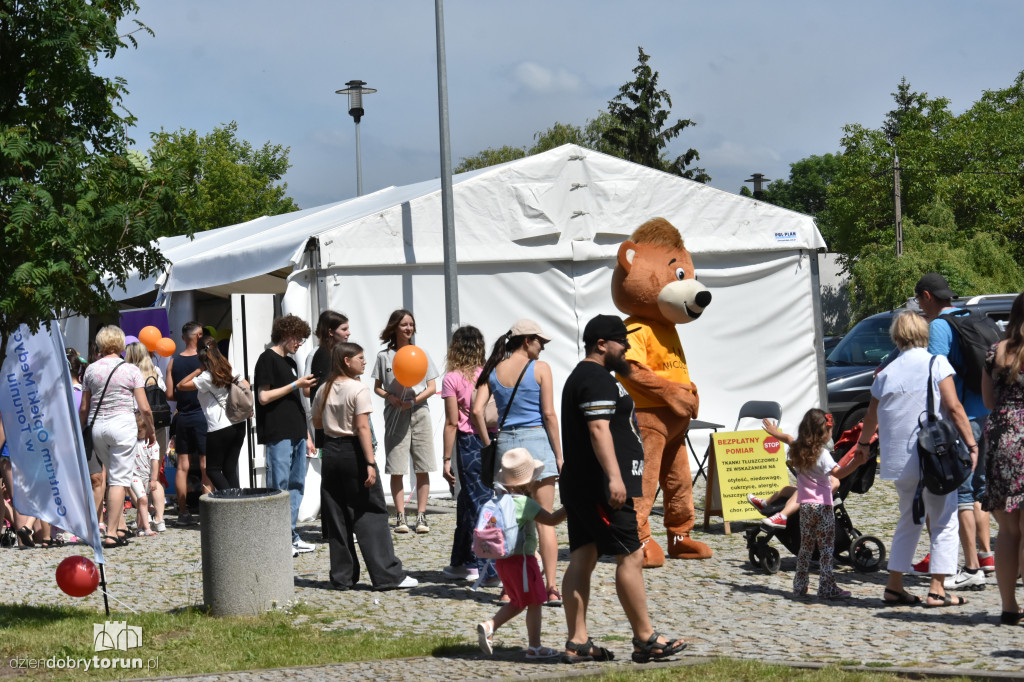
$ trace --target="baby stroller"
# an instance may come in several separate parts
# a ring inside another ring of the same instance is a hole
[[[877,439],[873,438],[868,461],[842,480],[834,500],[835,526],[835,558],[861,572],[873,572],[879,570],[886,555],[885,545],[876,537],[864,535],[854,527],[843,502],[850,493],[864,494],[872,487],[877,466],[878,448]],[[801,539],[798,512],[787,518],[786,528],[767,527],[763,523],[745,531],[749,561],[754,567],[758,567],[770,574],[777,573],[781,565],[780,552],[769,544],[775,537],[794,555],[799,554]],[[843,433],[833,449],[837,461],[854,447],[860,438],[863,424],[859,423],[853,428]],[[782,510],[786,500],[781,499],[763,508],[762,513],[766,518]],[[813,560],[818,560],[818,553],[815,549]]]

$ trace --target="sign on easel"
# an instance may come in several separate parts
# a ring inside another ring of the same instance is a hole
[[[764,499],[789,484],[789,476],[785,461],[785,449],[780,441],[762,430],[723,432],[712,434],[712,446],[714,451],[715,481],[714,492],[715,510],[720,511],[725,522],[760,519],[760,514],[747,501],[748,492]]]

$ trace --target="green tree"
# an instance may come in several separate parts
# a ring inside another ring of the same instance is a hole
[[[839,170],[840,158],[832,153],[807,157],[790,165],[789,179],[772,181],[764,190],[762,201],[814,216],[822,214],[827,207],[827,189]],[[753,196],[745,186],[746,196]]]
[[[522,147],[506,146],[498,148],[488,148],[470,157],[463,157],[458,165],[453,170],[454,174],[483,168],[504,163],[525,157],[527,153],[526,149]]]
[[[912,293],[915,284],[923,273],[932,271],[942,273],[959,296],[966,296],[997,292],[1011,292],[1024,290],[1024,271],[1013,259],[1006,257],[1007,243],[1001,236],[978,231],[969,236],[957,228],[952,209],[940,203],[934,203],[920,211],[922,224],[910,218],[904,221],[905,248],[903,257],[897,258],[890,244],[874,244],[867,246],[851,266],[851,299],[854,303],[854,317],[858,318],[902,305]]]
[[[603,133],[611,125],[612,119],[608,113],[602,111],[594,118],[589,120],[581,127],[576,125],[557,122],[547,129],[534,134],[534,144],[529,147],[504,146],[499,148],[488,148],[470,157],[463,157],[453,172],[458,173],[492,166],[547,151],[565,144],[573,144],[606,153],[612,153],[603,139]]]
[[[22,322],[37,330],[41,323],[66,313],[87,313],[113,307],[108,287],[124,284],[133,270],[148,276],[166,264],[155,244],[155,238],[184,224],[172,188],[179,179],[175,170],[161,160],[148,168],[129,155],[126,131],[136,120],[120,106],[127,89],[123,78],[106,79],[91,71],[100,58],[109,58],[135,40],[132,34],[118,35],[118,22],[139,10],[135,0],[1,1],[0,6],[0,60],[4,75],[0,82],[0,221],[4,235],[4,248],[0,258],[0,357],[5,351],[7,338]]]
[[[237,137],[237,122],[213,128],[209,134],[201,136],[194,130],[181,129],[172,133],[162,132],[152,134],[153,145],[149,154],[151,159],[165,162],[180,170],[182,182],[178,188],[182,213],[196,232],[240,223],[265,215],[275,215],[297,210],[298,206],[286,194],[287,184],[279,182],[290,166],[288,159],[289,148],[267,142],[260,149]]]
[[[603,139],[614,154],[628,160],[703,183],[709,182],[712,178],[701,168],[689,166],[700,158],[698,152],[691,148],[673,160],[668,159],[665,152],[667,145],[687,128],[697,124],[689,119],[680,119],[666,127],[672,104],[670,96],[666,90],[658,88],[658,73],[647,64],[650,58],[639,46],[639,64],[631,70],[635,78],[621,87],[618,94],[608,104],[608,111],[613,122],[603,134]]]

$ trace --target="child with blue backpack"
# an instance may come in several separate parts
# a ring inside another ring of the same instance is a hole
[[[479,646],[485,654],[493,654],[493,634],[501,626],[526,609],[528,644],[526,655],[527,660],[557,658],[561,652],[540,645],[542,606],[547,600],[547,593],[536,555],[538,544],[537,523],[554,526],[566,519],[565,507],[549,513],[530,496],[535,482],[544,471],[544,463],[534,459],[525,448],[514,448],[504,452],[495,480],[498,497],[484,506],[474,534],[474,553],[482,557],[495,559],[495,566],[511,601],[502,605],[493,618],[477,625]]]

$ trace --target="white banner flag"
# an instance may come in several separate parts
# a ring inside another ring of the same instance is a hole
[[[10,337],[0,376],[0,408],[13,470],[13,504],[20,513],[41,519],[73,533],[93,547],[96,561],[103,563],[102,546],[78,414],[75,410],[69,366],[59,325],[52,322],[33,335],[24,324]]]

